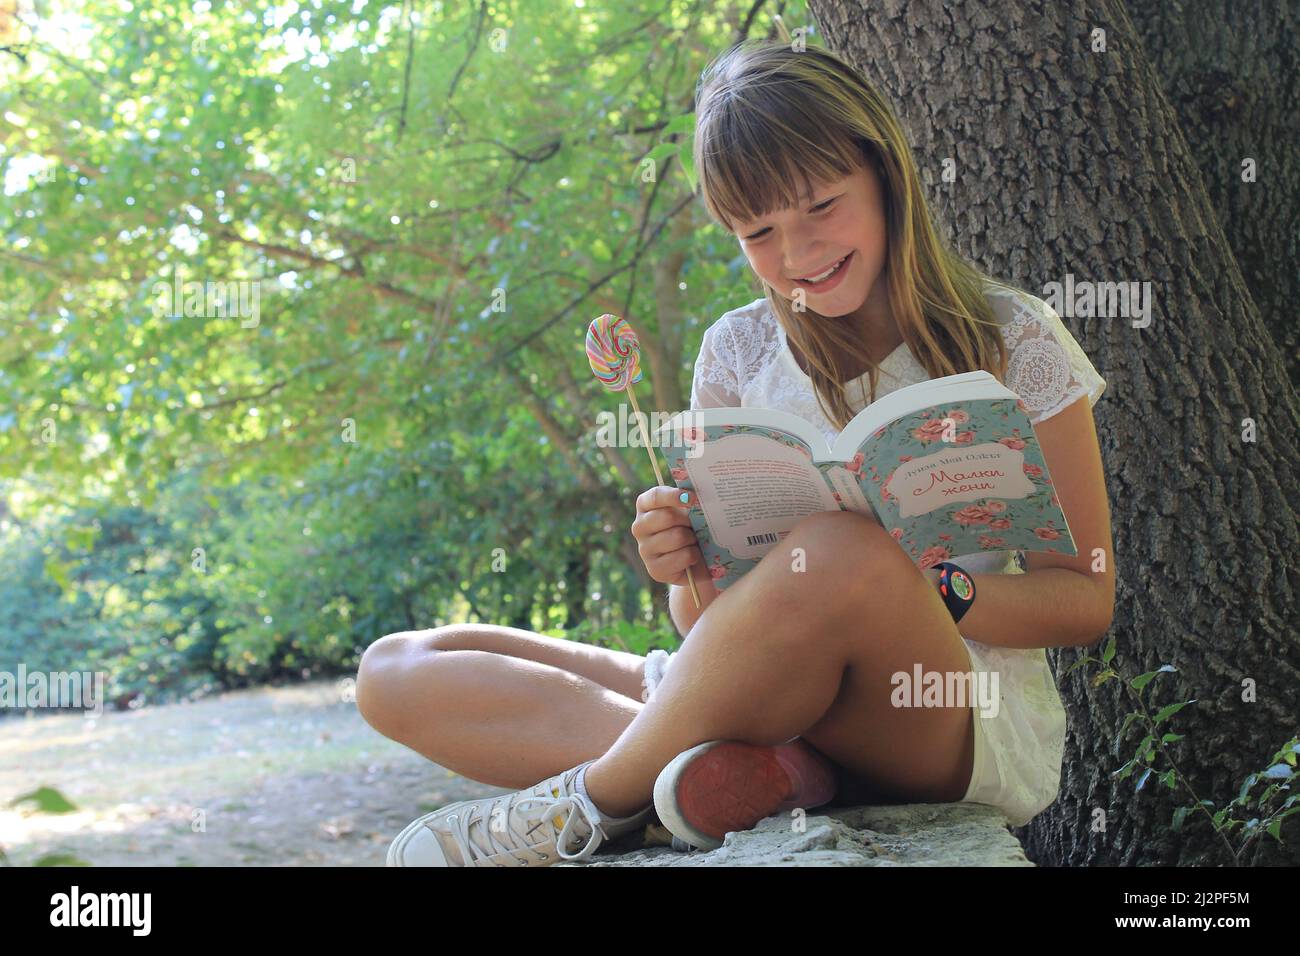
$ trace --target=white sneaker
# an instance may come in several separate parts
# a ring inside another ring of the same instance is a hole
[[[578,772],[594,760],[565,771],[528,789],[495,797],[456,802],[416,819],[399,833],[388,850],[386,865],[394,867],[411,866],[455,867],[464,866],[545,866],[564,860],[587,860],[606,839],[615,839],[645,826],[654,811],[653,802],[633,817],[604,818],[592,802],[575,788]]]

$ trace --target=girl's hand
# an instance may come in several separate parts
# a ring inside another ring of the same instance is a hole
[[[637,539],[639,553],[651,578],[661,583],[686,586],[688,570],[694,564],[703,564],[704,560],[697,536],[686,513],[695,501],[694,495],[676,487],[654,486],[641,493],[636,500],[636,518],[631,527],[632,534]],[[687,502],[682,502],[678,496],[684,493],[688,494]]]

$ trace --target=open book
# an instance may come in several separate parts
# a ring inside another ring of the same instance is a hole
[[[784,538],[805,515],[821,511],[854,511],[876,519],[921,568],[980,551],[1044,551],[1071,555],[1078,554],[1024,406],[1017,395],[983,370],[933,379],[897,389],[863,409],[844,428],[830,448],[817,427],[788,411],[760,408],[708,408],[679,412],[659,427],[650,441],[664,450],[677,486],[692,490],[699,501],[688,512],[715,585],[721,590],[735,582]]]

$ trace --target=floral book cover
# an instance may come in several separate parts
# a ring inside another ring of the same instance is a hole
[[[829,447],[822,433],[809,422],[782,410],[755,408],[696,409],[677,414],[654,433],[656,442],[667,457],[676,486],[693,491],[696,501],[688,514],[714,583],[721,590],[735,582],[785,538],[802,517],[818,511],[848,510],[874,517],[921,569],[979,551],[1043,551],[1071,555],[1078,554],[1026,410],[1018,396],[984,371],[934,379],[896,391],[861,410]]]

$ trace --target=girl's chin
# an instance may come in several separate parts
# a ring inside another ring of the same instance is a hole
[[[858,311],[867,299],[864,295],[854,303],[854,298],[848,290],[836,289],[824,296],[818,297],[810,295],[805,295],[805,302],[809,309],[826,318],[836,318],[848,316]],[[795,293],[799,291],[796,287],[786,298],[793,301]],[[819,300],[814,305],[814,299]]]

